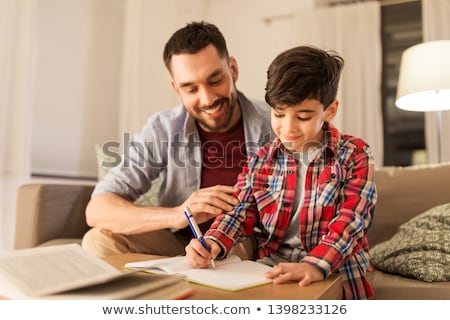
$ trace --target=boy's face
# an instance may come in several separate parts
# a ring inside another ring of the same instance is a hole
[[[170,68],[172,77],[171,84],[173,88],[182,101],[186,109],[190,114],[205,131],[212,132],[218,132],[225,131],[237,123],[241,115],[240,110],[237,104],[237,90],[235,86],[235,82],[238,76],[237,62],[231,56],[229,61],[225,58],[220,57],[216,49],[212,44],[194,54],[180,54],[172,56]]]
[[[271,123],[274,133],[279,137],[281,141],[288,150],[300,152],[304,151],[304,145],[311,146],[311,144],[316,145],[323,142],[324,136],[322,128],[323,124],[332,120],[337,112],[339,102],[335,99],[325,111],[323,106],[318,100],[312,99],[307,99],[298,104],[290,106],[282,105],[272,108],[271,115]]]

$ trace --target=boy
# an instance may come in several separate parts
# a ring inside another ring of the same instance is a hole
[[[340,133],[330,122],[338,111],[337,89],[344,60],[334,52],[327,52],[313,47],[301,46],[286,51],[277,56],[269,66],[265,99],[271,107],[271,124],[277,138],[262,148],[250,159],[238,178],[237,186],[241,189],[237,195],[240,201],[233,211],[218,216],[205,235],[206,240],[211,249],[210,255],[195,238],[186,248],[187,257],[194,267],[208,267],[211,258],[224,258],[234,243],[252,234],[256,236],[258,261],[274,267],[265,275],[276,283],[295,280],[302,286],[321,280],[334,272],[341,273],[345,299],[362,299],[373,298],[373,290],[365,275],[369,261],[367,235],[377,198],[374,180],[374,161],[369,146],[361,139]]]

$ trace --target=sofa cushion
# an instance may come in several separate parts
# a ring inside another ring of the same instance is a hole
[[[446,203],[432,208],[419,215],[400,226],[397,233],[389,240],[385,241],[374,246],[371,250],[371,262],[377,269],[394,274],[398,274],[427,282],[440,281],[446,281],[450,280],[450,203]]]

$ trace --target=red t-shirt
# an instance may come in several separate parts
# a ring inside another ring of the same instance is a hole
[[[206,132],[198,126],[198,129],[201,141],[202,153],[201,188],[212,186],[219,184],[226,185],[233,185],[237,182],[237,177],[246,161],[247,160],[243,122],[241,117],[237,124],[225,132]]]

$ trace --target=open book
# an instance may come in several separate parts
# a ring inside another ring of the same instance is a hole
[[[148,299],[180,299],[192,294],[192,288],[186,284],[182,277],[163,275],[144,276],[136,272],[124,272],[116,269],[104,261],[88,252],[76,244],[63,245],[16,250],[0,254],[0,295],[9,299],[124,299],[142,296]]]
[[[230,291],[237,291],[265,284],[271,283],[273,281],[264,277],[264,273],[272,268],[265,265],[254,261],[246,260],[241,260],[237,255],[231,255],[225,259],[215,261],[216,267],[203,269],[196,268],[192,268],[188,262],[185,256],[179,256],[175,257],[129,263],[125,264],[125,268],[132,270],[139,270],[151,273],[179,274],[185,276],[187,281],[203,285]]]

